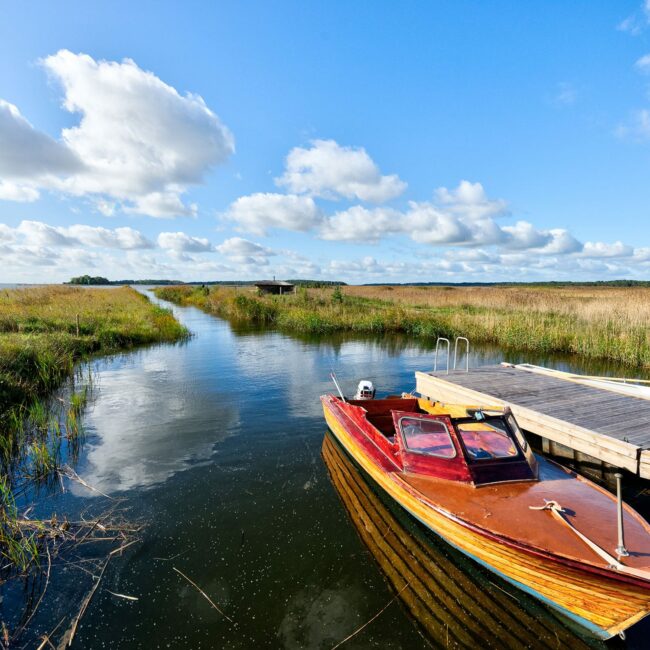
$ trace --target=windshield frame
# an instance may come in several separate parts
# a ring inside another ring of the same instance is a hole
[[[416,413],[401,416],[398,421],[398,430],[404,450],[410,454],[416,454],[427,457],[449,461],[456,459],[459,455],[457,446],[454,442],[454,438],[457,437],[457,433],[453,428],[453,422],[451,431],[447,422],[434,416]],[[421,450],[415,449],[409,446],[406,435],[403,430],[402,425],[402,420],[416,420],[428,422],[435,422],[443,426],[449,439],[453,451],[453,455],[443,455]]]
[[[466,461],[469,464],[504,463],[518,462],[527,459],[525,451],[519,443],[518,439],[508,421],[506,414],[501,415],[485,416],[483,420],[478,420],[474,417],[456,418],[452,420],[456,435]],[[515,455],[497,457],[493,456],[482,458],[476,457],[469,453],[461,432],[458,427],[470,423],[490,423],[490,421],[499,421],[504,428],[510,440],[517,452]]]

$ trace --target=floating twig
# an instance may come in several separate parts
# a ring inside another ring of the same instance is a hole
[[[125,599],[131,601],[138,601],[139,599],[140,598],[124,594],[113,592],[107,589],[105,589],[106,592],[114,596]]]
[[[63,637],[62,641],[59,645],[60,648],[66,645],[71,646],[74,637],[79,623],[84,614],[98,587],[107,566],[111,557],[110,553],[104,564],[96,581],[82,602],[82,604],[78,613],[71,626]]]
[[[184,578],[201,593],[204,597],[212,606],[216,610],[225,617],[228,621],[233,622],[233,620],[224,613],[200,587],[181,571],[175,567],[171,567]]]
[[[114,500],[114,498],[102,492],[98,489],[88,483],[79,476],[69,465],[64,465],[62,470],[58,470],[60,474],[61,472],[70,479],[78,482],[85,487],[111,500]]]

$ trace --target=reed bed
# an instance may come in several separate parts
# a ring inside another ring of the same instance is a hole
[[[80,416],[92,391],[92,376],[85,377],[75,370],[75,363],[93,353],[110,354],[138,345],[163,341],[173,341],[187,336],[188,332],[169,311],[153,304],[143,295],[128,287],[113,289],[85,289],[57,286],[23,289],[0,290],[0,585],[9,575],[24,574],[41,561],[42,545],[36,542],[43,538],[19,523],[17,502],[36,485],[62,485],[61,465],[76,460],[83,434]],[[54,399],[52,392],[67,381],[66,389]]]
[[[612,360],[632,365],[650,367],[650,288],[572,286],[560,287],[493,286],[489,287],[349,286],[339,288],[299,289],[295,295],[275,296],[260,296],[250,289],[209,287],[173,286],[156,289],[157,296],[179,304],[192,305],[233,320],[264,324],[288,331],[321,333],[339,331],[366,333],[397,332],[416,337],[467,336],[474,342],[495,343],[505,348],[542,353],[554,352],[576,354],[586,358]]]
[[[187,330],[176,321],[171,312],[152,304],[145,296],[128,287],[112,289],[87,289],[59,286],[49,286],[36,288],[0,290],[0,424],[6,418],[8,409],[16,404],[25,404],[35,397],[48,394],[71,374],[76,361],[92,353],[112,353],[138,345],[163,341],[175,341],[187,335]]]

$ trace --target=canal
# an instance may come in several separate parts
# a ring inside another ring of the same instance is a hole
[[[71,482],[63,493],[55,485],[40,495],[34,516],[46,517],[57,511],[79,516],[102,503],[119,503],[129,520],[143,524],[137,542],[111,561],[75,635],[74,648],[331,648],[362,627],[342,648],[409,648],[472,645],[499,647],[527,642],[528,647],[559,647],[586,642],[550,613],[515,590],[472,566],[439,541],[417,542],[427,557],[420,564],[441,567],[454,584],[438,589],[434,605],[420,602],[408,587],[401,591],[397,559],[388,562],[365,538],[348,502],[363,498],[402,540],[424,534],[399,514],[374,501],[327,439],[319,396],[334,389],[328,376],[333,369],[346,392],[352,392],[360,378],[373,380],[379,394],[413,389],[413,372],[432,367],[431,346],[393,337],[366,339],[336,337],[299,339],[276,332],[242,329],[193,308],[172,308],[194,336],[182,344],[156,346],[93,362],[93,395],[84,415],[85,439],[75,467],[81,479],[111,499]],[[39,636],[52,630],[83,598],[93,580],[76,566],[62,567],[52,577],[48,593],[21,642],[38,646]],[[573,360],[506,354],[495,348],[472,348],[470,366],[501,361],[526,361],[593,373],[621,370],[610,367],[585,367]],[[6,618],[23,601],[17,587],[0,604]],[[644,623],[628,635],[628,648],[640,647],[650,628]],[[196,583],[232,621],[221,615],[176,569]],[[411,541],[390,544],[409,563]],[[497,602],[490,615],[472,611]],[[499,633],[516,625],[517,635]],[[462,604],[461,610],[450,612],[453,602]]]

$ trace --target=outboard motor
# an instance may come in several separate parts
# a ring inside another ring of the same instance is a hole
[[[374,399],[376,391],[371,381],[367,380],[361,380],[358,385],[357,391],[354,397],[355,400],[367,400]]]

